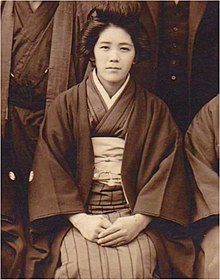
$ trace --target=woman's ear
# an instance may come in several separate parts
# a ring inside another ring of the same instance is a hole
[[[93,54],[91,55],[90,56],[89,60],[94,68],[95,65],[95,58]]]
[[[132,64],[135,65],[138,61],[138,56],[136,54],[135,56]]]

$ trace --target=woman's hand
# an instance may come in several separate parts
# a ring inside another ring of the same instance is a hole
[[[98,235],[98,239],[97,243],[102,246],[109,246],[114,247],[127,244],[135,238],[141,231],[145,229],[150,222],[151,222],[152,218],[148,216],[140,214],[134,214],[136,215],[125,217],[121,217],[116,220],[112,225]]]
[[[83,236],[85,238],[90,241],[95,242],[97,242],[98,238],[98,236],[102,231],[106,229],[110,226],[112,225],[110,221],[102,215],[91,215],[83,213],[73,215],[69,216],[69,219],[73,226],[77,228]]]

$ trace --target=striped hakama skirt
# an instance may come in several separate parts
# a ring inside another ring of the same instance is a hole
[[[135,239],[128,244],[112,248],[113,247],[103,247],[93,242],[86,240],[74,226],[68,232],[64,238],[61,247],[60,260],[61,266],[57,268],[55,275],[55,279],[133,279],[137,278],[142,279],[150,279],[155,278],[154,274],[156,266],[156,252],[153,244],[150,238],[144,231],[138,235]],[[89,202],[88,213],[91,214],[102,214],[109,219],[112,224],[117,218],[131,215],[127,204],[126,203],[121,186],[113,186],[97,183],[93,185]]]

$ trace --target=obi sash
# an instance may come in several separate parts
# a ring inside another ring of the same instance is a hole
[[[121,173],[122,161],[124,150],[125,140],[121,138],[115,137],[92,137],[92,142],[94,154],[94,168],[93,183],[91,187],[89,199],[88,204],[88,212],[95,213],[99,214],[105,212],[122,209],[129,208],[129,206],[123,187],[121,177]]]
[[[109,180],[113,183],[111,184],[116,184],[121,182],[121,168],[124,149],[125,140],[120,138],[114,137],[93,137],[92,140],[94,155],[94,164],[95,162],[94,175],[93,180]]]

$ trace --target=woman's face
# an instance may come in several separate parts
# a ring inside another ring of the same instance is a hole
[[[130,70],[135,57],[135,48],[131,38],[129,34],[123,29],[119,27],[114,26],[110,26],[101,32],[98,40],[95,45],[94,50],[95,63],[96,65],[98,78],[104,87],[113,85],[116,86],[121,86],[127,77]]]

